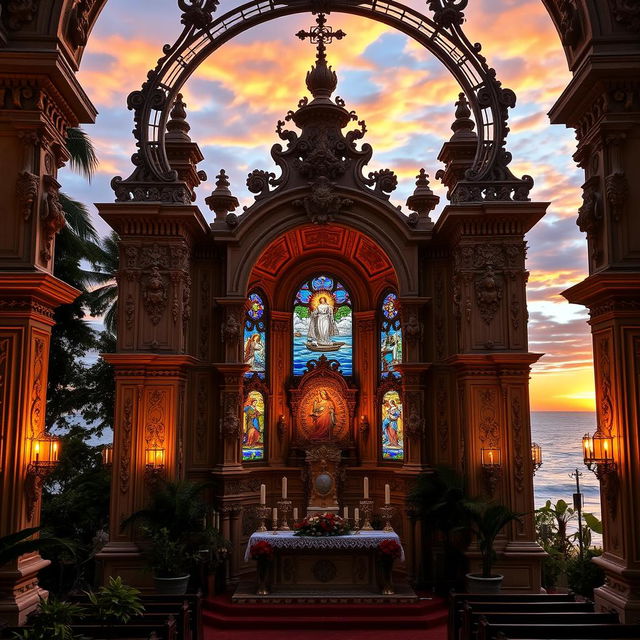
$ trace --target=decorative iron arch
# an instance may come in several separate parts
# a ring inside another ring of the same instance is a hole
[[[370,18],[396,28],[421,44],[440,60],[459,83],[472,107],[478,128],[477,150],[473,165],[451,195],[455,201],[502,200],[526,200],[534,181],[529,175],[517,180],[508,167],[512,155],[505,150],[509,107],[515,106],[516,96],[512,90],[503,88],[481,53],[481,44],[471,44],[461,27],[468,0],[426,0],[434,18],[428,17],[395,0],[253,0],[229,11],[217,19],[212,17],[219,0],[178,0],[184,29],[174,44],[163,46],[163,54],[140,90],[132,92],[128,98],[128,107],[133,110],[138,151],[131,157],[136,169],[126,181],[118,176],[111,181],[118,201],[165,201],[189,204],[194,197],[187,185],[179,181],[175,170],[171,169],[165,150],[164,139],[169,113],[179,91],[201,63],[227,41],[253,27],[273,19],[304,12],[337,11]]]

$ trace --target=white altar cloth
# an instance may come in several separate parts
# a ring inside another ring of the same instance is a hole
[[[341,536],[295,536],[293,531],[278,531],[276,535],[271,532],[256,532],[251,535],[247,545],[244,557],[245,561],[250,561],[250,550],[252,545],[260,541],[267,541],[275,550],[279,549],[311,551],[354,550],[375,549],[382,540],[394,540],[400,545],[401,551],[400,561],[404,562],[405,557],[399,536],[394,532],[376,531],[362,531]]]

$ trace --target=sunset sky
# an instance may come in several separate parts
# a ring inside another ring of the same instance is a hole
[[[576,145],[572,130],[550,125],[546,114],[570,78],[556,31],[540,0],[470,0],[465,28],[472,42],[482,42],[483,52],[505,87],[515,90],[519,101],[512,113],[508,148],[514,157],[511,167],[515,175],[530,174],[536,179],[532,199],[551,202],[546,216],[528,236],[530,351],[547,354],[536,364],[530,390],[533,410],[593,410],[593,380],[591,346],[585,309],[569,304],[558,294],[586,276],[586,241],[575,224],[582,178],[571,157]],[[245,185],[246,174],[254,168],[272,168],[269,149],[276,140],[275,125],[307,93],[303,79],[314,58],[314,49],[292,35],[314,23],[310,13],[269,22],[227,43],[201,67],[184,89],[192,139],[198,142],[206,158],[199,168],[206,171],[210,180],[199,187],[198,204],[211,192],[218,169],[225,167],[235,194],[247,206],[253,200]],[[415,176],[422,165],[432,177],[439,167],[436,154],[448,137],[459,87],[441,64],[428,51],[393,29],[363,18],[333,12],[328,23],[347,32],[347,38],[330,46],[328,57],[339,77],[337,94],[368,123],[367,140],[375,149],[370,169],[391,168],[398,174],[400,186],[392,195],[392,202],[402,206],[414,187]],[[133,151],[132,114],[126,107],[126,96],[139,87],[161,54],[163,43],[173,42],[182,29],[176,0],[110,0],[91,36],[78,77],[99,112],[97,124],[85,127],[97,147],[101,166],[90,185],[66,170],[61,177],[65,193],[86,203],[114,201],[109,182],[114,175],[129,176]],[[438,214],[446,200],[442,186],[432,180],[432,188],[442,197]],[[218,16],[237,4],[221,0]],[[409,5],[428,14],[425,2],[408,1]],[[91,207],[101,234],[109,231]],[[200,207],[209,219],[213,214],[204,206]]]

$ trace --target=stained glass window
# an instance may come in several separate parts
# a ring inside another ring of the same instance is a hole
[[[381,309],[380,338],[380,368],[381,376],[385,376],[391,374],[398,379],[401,375],[396,366],[402,362],[402,336],[398,298],[396,294],[391,292],[385,295],[382,302]]]
[[[345,377],[353,374],[352,357],[352,304],[349,293],[342,283],[330,276],[320,274],[303,283],[298,290],[294,302],[293,329],[293,375],[303,375],[309,360],[318,358],[324,354],[327,358],[337,360],[340,364],[340,370]]]
[[[382,456],[384,460],[393,460],[395,461],[404,459],[404,446],[403,411],[401,398],[397,390],[393,389],[388,391],[383,395],[381,407],[381,427],[382,449]]]
[[[249,295],[247,309],[245,314],[244,333],[244,362],[251,367],[245,374],[246,377],[250,377],[256,373],[259,378],[264,380],[266,372],[267,339],[266,326],[266,311],[263,299],[259,294],[254,292]]]
[[[242,449],[243,461],[251,461],[264,459],[264,440],[265,418],[265,400],[263,395],[260,391],[252,390],[247,393],[244,403],[243,418],[243,436]]]

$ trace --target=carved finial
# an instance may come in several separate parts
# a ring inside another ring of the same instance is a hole
[[[188,134],[190,130],[190,126],[186,120],[186,104],[183,100],[183,96],[180,92],[176,98],[174,105],[170,113],[170,119],[167,124],[167,131],[169,132],[166,137],[169,139],[175,139],[180,138],[190,140]]]
[[[235,210],[239,205],[238,199],[232,194],[228,177],[224,169],[221,169],[219,174],[216,177],[216,187],[210,196],[205,199],[205,202],[216,215],[214,222],[225,222],[230,226],[235,226],[237,223],[237,216],[231,212]]]
[[[332,42],[333,38],[339,40],[347,35],[341,30],[333,32],[332,27],[326,25],[326,15],[321,12],[316,19],[317,26],[311,28],[307,31],[301,30],[295,35],[302,40],[309,39],[312,44],[317,44],[316,65],[311,68],[306,77],[306,83],[309,90],[315,98],[329,98],[337,86],[337,75],[327,63],[326,56],[326,45]]]
[[[416,177],[416,187],[413,193],[407,200],[407,207],[413,212],[409,217],[408,221],[411,226],[415,226],[422,220],[429,225],[433,224],[428,214],[436,207],[440,200],[439,196],[435,195],[429,186],[428,175],[423,167]]]
[[[473,130],[475,126],[474,121],[470,118],[471,114],[471,110],[465,94],[461,92],[458,97],[458,100],[455,104],[456,108],[455,115],[455,120],[451,126],[451,128],[454,132],[452,139],[468,138],[471,137],[476,138],[477,136]]]

